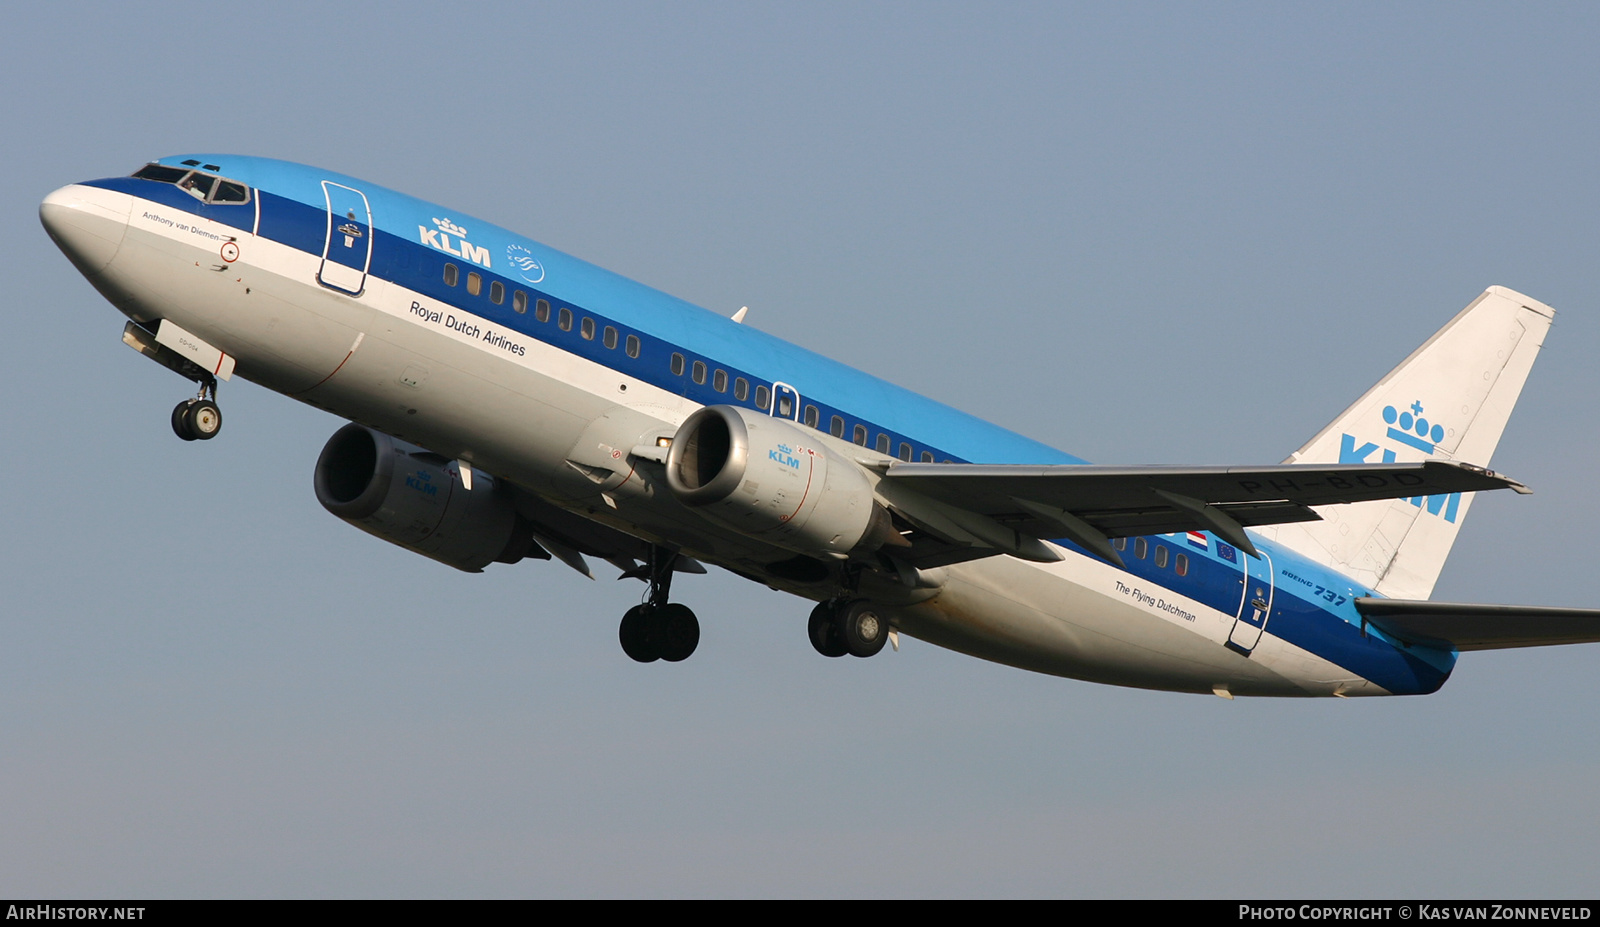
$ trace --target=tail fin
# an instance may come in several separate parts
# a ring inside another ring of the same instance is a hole
[[[1293,464],[1449,460],[1487,467],[1553,318],[1553,308],[1498,285],[1488,289],[1285,462]],[[1276,541],[1313,560],[1340,571],[1384,596],[1422,600],[1430,596],[1473,498],[1469,493],[1370,502],[1319,508],[1323,521],[1279,526]]]

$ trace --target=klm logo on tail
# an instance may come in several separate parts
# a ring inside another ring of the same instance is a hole
[[[1445,437],[1445,428],[1441,424],[1433,423],[1423,416],[1424,408],[1420,401],[1414,401],[1405,412],[1398,410],[1393,406],[1386,406],[1382,411],[1383,420],[1388,427],[1385,436],[1388,440],[1417,450],[1429,456],[1433,455],[1439,442]],[[1368,459],[1375,451],[1382,450],[1381,463],[1396,462],[1396,450],[1368,441],[1357,447],[1355,436],[1346,433],[1341,436],[1339,463],[1348,464],[1375,462]],[[1447,522],[1455,523],[1460,505],[1460,492],[1446,495],[1420,496],[1406,499],[1413,505],[1425,509],[1431,515],[1442,515]]]

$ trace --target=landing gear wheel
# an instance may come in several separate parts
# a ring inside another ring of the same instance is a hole
[[[619,628],[619,639],[624,652],[633,660],[643,663],[658,661],[677,662],[687,659],[697,648],[700,637],[699,621],[691,609],[680,604],[670,603],[668,599],[674,565],[679,559],[678,552],[652,544],[645,574],[650,588],[645,602],[629,610],[624,616]],[[631,571],[624,576],[640,574]]]
[[[858,657],[870,657],[882,650],[889,636],[890,627],[887,618],[873,605],[864,601],[855,601],[838,611],[838,633],[847,652]]]
[[[191,402],[185,416],[189,429],[196,439],[208,440],[214,437],[220,430],[222,419],[220,409],[216,403],[208,398]]]
[[[189,407],[198,400],[191,399],[180,402],[173,410],[171,417],[171,425],[174,432],[180,439],[187,441],[195,441],[197,436],[190,429],[188,418]]]
[[[697,647],[700,636],[700,630],[697,618],[689,607],[674,603],[655,610],[656,638],[661,659],[668,662],[679,662],[690,656]]]
[[[222,420],[220,409],[214,399],[216,386],[214,379],[202,382],[199,395],[178,403],[171,414],[171,425],[175,434],[181,439],[187,441],[211,439],[220,431]]]
[[[648,605],[638,605],[627,611],[622,619],[619,631],[619,637],[622,648],[628,657],[638,662],[647,663],[660,659],[662,655],[658,640],[657,623],[654,609]]]
[[[808,636],[814,648],[822,655],[828,657],[841,657],[847,653],[844,643],[838,631],[838,625],[834,603],[824,602],[818,604],[811,613],[808,623]]]

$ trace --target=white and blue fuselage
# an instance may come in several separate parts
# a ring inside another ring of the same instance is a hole
[[[597,480],[583,460],[626,459],[630,448],[596,439],[596,423],[626,418],[628,434],[670,433],[695,411],[715,404],[793,420],[815,444],[849,460],[1063,465],[1078,459],[482,221],[352,178],[282,161],[228,155],[186,155],[156,162],[177,171],[203,170],[240,186],[240,193],[202,197],[176,183],[125,176],[71,185],[52,194],[41,211],[52,235],[101,292],[136,323],[172,322],[228,355],[242,377],[470,466],[575,514],[802,596],[824,598],[810,579],[766,567],[794,555],[700,518],[639,480]],[[1257,558],[1207,531],[1117,539],[1125,569],[1059,539],[1065,558],[1050,564],[997,555],[938,566],[932,593],[891,604],[898,630],[963,652],[1045,673],[1130,686],[1231,695],[1340,696],[1430,693],[1444,684],[1457,656],[1451,649],[1401,644],[1364,622],[1354,603],[1374,589],[1256,534]]]

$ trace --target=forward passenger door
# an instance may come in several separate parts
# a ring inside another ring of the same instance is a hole
[[[330,181],[322,181],[327,207],[326,239],[318,279],[323,286],[357,296],[362,294],[371,262],[373,239],[370,205],[364,193],[354,188]]]

